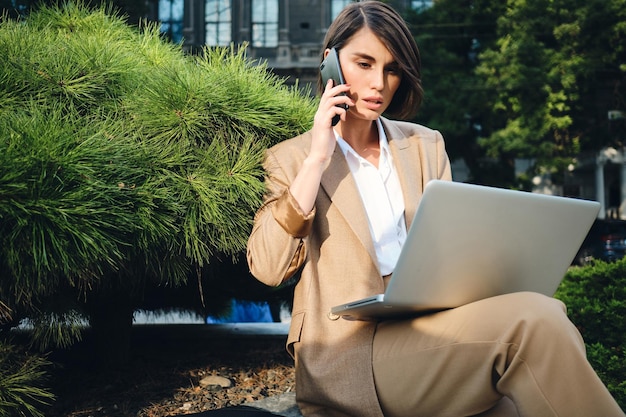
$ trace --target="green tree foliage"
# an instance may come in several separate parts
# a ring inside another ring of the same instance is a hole
[[[132,313],[150,287],[178,288],[199,275],[217,259],[235,258],[245,247],[252,216],[263,193],[262,153],[268,145],[305,130],[312,119],[315,103],[245,57],[245,48],[208,50],[196,57],[185,55],[179,46],[163,41],[158,26],[146,24],[139,30],[132,28],[108,6],[91,9],[77,2],[59,6],[43,7],[22,20],[3,19],[0,28],[0,184],[0,300],[11,309],[14,319],[29,318],[35,326],[36,346],[66,346],[81,336],[75,329],[83,316],[95,327],[108,325],[114,335],[131,323]],[[116,314],[125,326],[116,325]]]
[[[502,2],[486,0],[437,0],[433,8],[411,17],[417,38],[424,53],[424,80],[427,96],[423,114],[424,122],[441,129],[446,136],[452,158],[463,157],[470,169],[473,181],[520,187],[513,175],[513,158],[531,158],[536,162],[531,173],[561,171],[582,151],[599,149],[607,145],[622,146],[624,129],[611,128],[607,119],[608,110],[625,110],[626,53],[623,41],[626,24],[626,0],[593,0],[589,1],[565,0],[509,0]],[[485,161],[496,161],[500,168],[494,170],[494,165]]]
[[[483,124],[490,112],[486,105],[487,93],[484,84],[475,71],[479,62],[478,57],[480,53],[495,43],[498,17],[503,13],[506,4],[489,0],[439,0],[434,3],[434,7],[418,12],[410,13],[407,18],[421,52],[423,73],[422,77],[425,91],[425,99],[417,121],[442,131],[446,140],[447,151],[452,159],[462,158],[468,166],[472,174],[472,181],[480,183],[494,183],[496,179],[502,184],[512,181],[506,169],[500,169],[499,165],[485,158],[485,151],[478,144],[477,140],[484,132]],[[511,164],[507,155],[501,155],[501,162],[506,167]]]
[[[567,305],[569,317],[579,329],[585,339],[589,361],[607,386],[622,408],[626,408],[626,360],[624,324],[626,320],[626,258],[613,263],[595,261],[591,264],[583,267],[574,267],[570,269],[555,296]]]
[[[489,88],[496,92],[491,102],[494,119],[501,119],[493,124],[494,132],[482,142],[493,156],[503,152],[513,152],[520,156],[537,158],[539,165],[548,168],[560,168],[582,149],[596,149],[606,143],[607,111],[619,105],[623,110],[624,73],[619,66],[625,63],[624,47],[620,41],[624,36],[626,12],[624,0],[594,1],[557,0],[546,2],[518,1],[510,2],[511,6],[499,20],[497,48],[484,52],[479,72],[484,77]]]

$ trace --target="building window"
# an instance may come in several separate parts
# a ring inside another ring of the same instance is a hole
[[[252,0],[252,47],[267,47],[269,48],[278,46],[278,21],[279,11],[278,0]]]
[[[411,2],[411,6],[414,10],[419,11],[425,10],[426,9],[432,7],[433,3],[433,0],[412,0]]]
[[[348,4],[353,2],[353,0],[331,0],[331,22],[335,19],[342,9],[346,7]]]
[[[232,40],[232,28],[231,5],[231,0],[206,0],[205,7],[205,31],[206,29],[205,43],[210,46],[228,46]]]
[[[165,34],[171,41],[178,43],[182,41],[183,37],[183,18],[184,0],[159,0],[158,13],[159,19],[161,23],[161,32]]]

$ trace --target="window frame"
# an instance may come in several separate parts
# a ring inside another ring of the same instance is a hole
[[[158,0],[158,18],[161,25],[161,33],[167,36],[173,43],[180,43],[183,39],[184,17],[184,0]],[[167,10],[167,18],[163,20],[163,10]],[[167,4],[167,8],[163,7]]]
[[[250,15],[251,23],[251,46],[257,48],[274,48],[278,46],[279,32],[279,26],[280,4],[279,0],[251,0],[251,11]],[[275,10],[275,16],[267,16],[271,11],[273,5]],[[257,11],[261,9],[263,16],[259,18]],[[272,17],[276,20],[271,20]]]
[[[232,0],[205,0],[204,22],[205,38],[205,44],[209,46],[229,46],[233,40],[233,21],[232,17],[233,7]],[[218,7],[215,14],[216,18],[215,20],[209,20],[209,10],[213,7],[209,7],[210,3]],[[214,27],[216,30],[209,30],[209,27]],[[221,39],[224,34],[226,39]],[[213,39],[209,39],[214,34]]]

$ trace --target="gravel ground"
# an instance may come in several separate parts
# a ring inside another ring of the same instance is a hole
[[[284,348],[286,336],[217,336],[210,338],[174,337],[158,333],[149,337],[135,338],[132,347],[132,363],[116,369],[102,369],[94,364],[88,343],[81,343],[69,351],[56,353],[50,357],[56,364],[50,383],[57,397],[53,406],[45,413],[47,417],[158,417],[182,415],[247,403],[283,393],[295,391],[295,377],[292,360]],[[232,386],[205,385],[208,376],[217,376],[226,378]]]

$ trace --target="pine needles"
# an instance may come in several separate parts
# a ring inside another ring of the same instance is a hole
[[[35,417],[41,417],[45,415],[39,410],[44,406],[49,404],[54,400],[54,395],[40,385],[45,378],[45,369],[50,363],[45,359],[39,356],[27,355],[10,345],[0,342],[0,417],[30,416]]]

